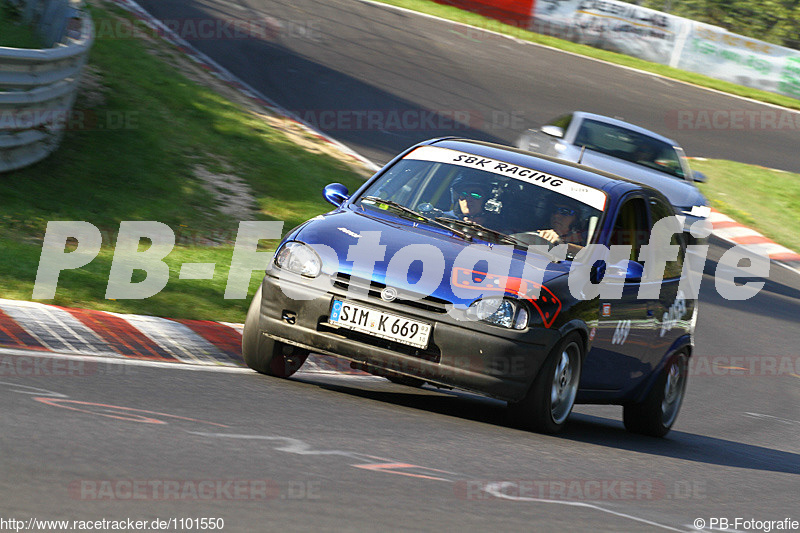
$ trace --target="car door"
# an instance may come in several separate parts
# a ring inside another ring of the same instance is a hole
[[[640,278],[626,278],[622,276],[615,276],[606,282],[623,284],[621,299],[599,299],[600,310],[592,347],[585,361],[580,388],[586,390],[626,390],[634,386],[649,373],[649,364],[645,360],[652,342],[654,324],[653,309],[654,305],[650,300],[639,300],[639,291],[643,284],[651,283]],[[632,261],[640,258],[642,246],[649,241],[650,220],[647,197],[641,193],[634,193],[623,200],[617,213],[608,245],[630,246]]]
[[[650,301],[654,318],[654,326],[652,334],[650,352],[645,359],[653,368],[657,366],[668,350],[679,337],[689,331],[691,319],[696,301],[687,299],[687,295],[679,290],[686,250],[686,242],[682,231],[678,231],[671,236],[670,246],[678,249],[674,257],[667,260],[663,274],[663,278],[658,299]],[[651,196],[650,200],[651,218],[655,222],[667,217],[674,216],[674,209],[658,196]],[[676,224],[676,228],[680,229],[680,225]]]

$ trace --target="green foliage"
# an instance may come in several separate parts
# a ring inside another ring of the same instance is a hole
[[[325,184],[338,180],[353,188],[363,182],[348,166],[325,155],[308,152],[258,118],[210,89],[186,78],[175,66],[176,53],[166,45],[110,36],[96,39],[90,58],[89,84],[80,92],[62,145],[51,157],[31,167],[0,175],[0,227],[27,238],[41,238],[47,220],[84,220],[104,229],[118,227],[121,220],[157,220],[177,229],[182,227],[199,234],[236,230],[239,218],[223,214],[215,208],[217,199],[193,173],[197,164],[218,174],[232,174],[244,180],[252,191],[259,209],[253,215],[266,220],[286,220],[286,231],[304,220],[329,209],[320,192]],[[98,26],[108,17],[103,10],[93,9],[93,15]]]
[[[4,47],[21,48],[39,48],[42,46],[39,38],[32,27],[23,24],[21,18],[21,14],[18,7],[4,0],[0,0],[0,46]]]
[[[240,214],[226,215],[217,209],[221,201],[194,173],[198,164],[217,176],[217,190],[231,187],[230,174],[245,182],[256,204],[245,216],[263,220],[282,220],[284,233],[305,220],[331,209],[320,194],[325,183],[342,182],[353,190],[364,181],[350,167],[323,153],[314,153],[298,145],[262,119],[181,73],[178,53],[164,42],[106,35],[98,35],[90,55],[90,66],[61,146],[54,154],[34,166],[0,175],[0,298],[30,299],[48,220],[87,221],[100,228],[104,246],[98,257],[83,268],[62,272],[53,304],[182,318],[243,321],[248,301],[223,299],[232,250],[230,245],[238,229]],[[116,237],[122,220],[159,221],[173,228],[180,244],[165,259],[172,271],[166,290],[146,300],[111,301],[104,299]],[[178,274],[181,263],[204,262],[217,264],[214,280],[180,280]],[[96,7],[91,12],[97,27],[113,27],[115,10]],[[253,272],[252,287],[264,273]]]
[[[14,20],[18,19],[21,14],[20,6],[7,0],[0,0],[0,19],[9,19]]]
[[[731,32],[779,45],[795,48],[800,47],[800,0],[684,0],[680,1],[662,0],[647,0],[638,3],[643,6],[693,20],[719,26]]]

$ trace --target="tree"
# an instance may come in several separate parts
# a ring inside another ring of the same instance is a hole
[[[800,0],[687,0],[676,2],[669,0],[645,0],[638,2],[632,2],[649,8],[666,12],[678,16],[722,27],[731,32],[768,42],[794,48],[800,48]]]

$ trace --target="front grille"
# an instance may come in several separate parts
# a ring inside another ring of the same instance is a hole
[[[352,287],[358,290],[360,294],[367,294],[369,298],[377,299],[384,304],[388,303],[381,299],[381,291],[386,288],[385,284],[361,278],[353,277],[351,275],[339,272],[334,280],[334,286],[339,289],[347,291]],[[430,312],[443,314],[447,312],[448,301],[430,296],[426,296],[421,298],[409,292],[398,289],[398,297],[391,302],[392,305],[405,306]]]

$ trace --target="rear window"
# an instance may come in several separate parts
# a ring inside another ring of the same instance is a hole
[[[574,143],[579,146],[584,146],[588,149],[659,171],[674,177],[684,179],[685,175],[678,152],[675,147],[670,144],[657,139],[626,128],[589,119],[585,119],[581,124]]]

